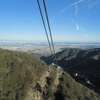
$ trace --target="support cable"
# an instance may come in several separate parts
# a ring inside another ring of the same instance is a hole
[[[54,45],[52,35],[50,25],[48,15],[47,11],[46,4],[45,0],[43,0],[44,7],[46,16],[47,21],[49,30],[51,41],[52,46],[54,55],[55,57],[56,65],[57,63],[57,57],[56,57]]]
[[[45,31],[48,42],[51,53],[52,56],[53,54],[51,47],[50,41],[48,35],[46,27],[43,16],[42,11],[40,5],[39,0],[37,0],[38,5],[40,13],[42,20]]]
[[[87,73],[100,73],[100,71],[92,71],[88,72],[90,71],[87,71],[83,72],[78,72],[82,74]],[[74,74],[74,72],[69,72],[72,74]]]

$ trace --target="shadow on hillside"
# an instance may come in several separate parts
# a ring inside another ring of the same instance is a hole
[[[97,85],[100,84],[100,76],[97,75],[100,73],[100,56],[99,52],[100,50],[96,49],[98,50],[95,49],[95,51],[91,49],[90,51],[83,50],[78,52],[78,53],[75,54],[74,52],[72,56],[71,54],[71,58],[70,55],[65,56],[61,59],[60,60],[58,56],[57,62],[59,66],[60,66],[73,77],[74,73],[77,71],[81,73],[81,75],[86,76],[84,77],[89,77],[87,78],[91,80],[89,81],[94,80],[98,78],[98,81],[97,82],[93,81],[91,82],[97,87],[93,88],[92,89],[96,90],[94,91],[100,93],[100,86]],[[40,59],[44,60],[47,64],[51,64],[53,61],[54,57],[50,56],[48,57],[43,57]],[[59,95],[59,92],[55,92],[55,97],[58,93]],[[87,86],[87,87],[91,89],[91,86]],[[60,53],[58,53],[60,56],[61,51]],[[96,74],[98,77],[95,77]]]
[[[49,57],[43,56],[41,56],[40,59],[46,62],[47,61]]]
[[[97,53],[100,53],[100,49],[96,49],[84,50],[77,49],[73,48],[74,49],[68,49],[61,51],[57,53],[56,54],[57,61],[58,65],[65,67],[69,67],[75,65],[75,64],[88,59],[95,55],[100,55]],[[47,64],[52,64],[50,63],[54,62],[55,57],[52,55],[47,57],[42,56],[41,59],[45,61]]]
[[[64,100],[64,98],[61,92],[60,91],[56,91],[54,94],[55,98],[55,100]]]

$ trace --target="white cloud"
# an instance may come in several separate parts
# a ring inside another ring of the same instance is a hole
[[[74,6],[75,4],[77,11],[75,12],[78,12],[78,8],[77,4],[81,3],[81,2],[85,0],[79,0],[79,1],[72,4],[67,7],[66,7],[62,10],[59,12],[62,13],[72,6]]]
[[[53,21],[56,17],[57,15],[58,17],[58,13],[56,13],[53,17]]]
[[[64,12],[69,8],[73,6],[75,6],[75,12],[76,20],[73,20],[71,17],[71,21],[75,24],[76,28],[76,30],[78,30],[79,32],[79,30],[84,32],[81,33],[83,33],[85,37],[93,39],[97,39],[95,37],[91,36],[88,35],[84,28],[79,26],[77,22],[78,18],[78,13],[79,7],[78,9],[78,4],[86,0],[80,0],[76,2],[71,4],[60,11],[60,13],[63,13]],[[88,0],[85,2],[89,2],[89,6],[88,4],[89,8],[90,9],[100,3],[100,0]]]
[[[90,36],[86,33],[86,32],[82,26],[81,29],[83,31],[85,36],[88,37]]]
[[[78,24],[71,18],[72,22],[76,25],[76,29],[79,30],[80,30],[80,28]]]
[[[75,8],[76,6],[76,10],[75,14],[79,13],[78,12],[78,7],[76,3]]]
[[[76,30],[79,30],[77,31],[82,30],[84,34],[84,36],[85,36],[89,38],[97,39],[95,37],[91,36],[88,35],[83,27],[80,28],[78,24],[71,18],[72,22],[76,25]]]
[[[63,10],[59,12],[62,13],[68,9],[69,8],[73,6],[75,6],[75,11],[76,9],[75,13],[76,17],[76,23],[72,18],[72,20],[76,25],[76,29],[79,30],[80,29],[78,24],[77,23],[78,17],[77,13],[78,15],[78,4],[84,1],[85,0],[80,0],[76,2],[63,9]]]

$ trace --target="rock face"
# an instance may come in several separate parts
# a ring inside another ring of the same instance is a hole
[[[57,68],[51,65],[48,66],[42,61],[33,57],[32,56],[25,53],[6,50],[4,50],[0,49],[0,100],[100,100],[100,95],[91,90],[77,82],[67,73],[63,71],[59,72],[57,72]]]

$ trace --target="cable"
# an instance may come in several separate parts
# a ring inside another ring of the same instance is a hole
[[[46,4],[45,0],[43,0],[43,1],[45,12],[48,25],[50,36],[53,49],[53,51],[55,58],[56,59],[56,57],[54,45],[52,35],[50,25],[48,15],[47,11]],[[56,65],[57,64],[57,60],[54,61],[56,61]]]
[[[100,71],[92,71],[88,72],[78,72],[81,73],[96,73],[94,72],[99,73],[100,73]],[[76,73],[70,72],[71,74],[75,74]]]
[[[46,28],[46,27],[43,16],[42,11],[40,5],[39,0],[37,0],[38,5],[40,13],[42,20],[45,31],[48,42],[51,53],[52,56],[53,53],[51,47],[51,46],[48,35]]]

